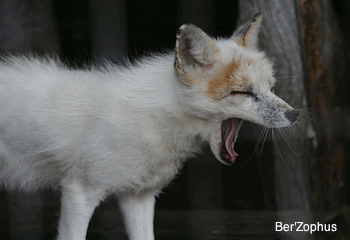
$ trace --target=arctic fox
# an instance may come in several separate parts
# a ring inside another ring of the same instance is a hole
[[[182,25],[177,32],[175,51],[146,58],[124,68],[112,64],[84,70],[71,70],[56,60],[31,57],[4,57],[0,64],[0,182],[6,189],[18,189],[29,192],[49,187],[62,191],[61,210],[58,231],[58,240],[85,240],[89,221],[96,207],[106,196],[113,195],[117,196],[124,218],[127,233],[131,240],[154,240],[153,224],[155,197],[175,176],[187,158],[200,151],[203,142],[208,142],[215,157],[226,166],[232,164],[238,156],[234,149],[235,141],[244,119],[271,128],[291,126],[297,119],[299,113],[272,92],[275,81],[273,67],[265,55],[257,49],[258,34],[261,23],[261,14],[257,14],[246,24],[242,26],[229,38],[211,38],[199,28],[190,24]]]

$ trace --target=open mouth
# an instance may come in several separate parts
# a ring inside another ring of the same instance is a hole
[[[230,165],[234,163],[238,154],[234,149],[234,143],[238,135],[239,130],[243,122],[243,120],[238,118],[230,118],[223,121],[221,129],[222,129],[222,139],[220,149],[220,156],[223,161],[228,165]]]

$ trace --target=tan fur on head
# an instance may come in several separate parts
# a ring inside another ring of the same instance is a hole
[[[238,64],[233,61],[229,64],[219,64],[221,52],[215,44],[212,38],[209,36],[199,28],[192,24],[184,24],[178,29],[176,37],[175,56],[174,67],[181,81],[187,85],[192,86],[199,82],[203,79],[208,78],[210,74],[213,74],[213,70],[220,68],[224,68],[218,73],[215,71],[214,81],[211,81],[211,86],[219,85],[217,83],[230,79],[226,75],[233,72],[234,65]],[[261,12],[253,17],[251,21],[241,27],[233,34],[232,38],[238,45],[249,48],[257,48],[257,40],[262,18]],[[222,98],[224,93],[218,88],[211,88],[210,95],[214,98]]]
[[[212,98],[218,100],[225,97],[230,94],[230,89],[234,88],[234,85],[237,84],[231,77],[231,74],[237,70],[239,66],[239,61],[237,61],[233,60],[233,61],[222,68],[222,70],[215,74],[212,79],[208,82],[208,95]]]

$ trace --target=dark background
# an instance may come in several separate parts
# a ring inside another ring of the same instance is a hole
[[[194,23],[212,36],[230,36],[236,27],[239,19],[239,1],[190,0],[169,1],[153,0],[137,0],[125,1],[121,9],[107,8],[120,1],[104,0],[52,0],[17,1],[5,0],[0,3],[0,28],[7,31],[0,31],[0,53],[17,52],[23,53],[34,52],[40,54],[57,54],[65,64],[76,68],[80,68],[104,57],[115,63],[122,63],[127,56],[131,61],[151,52],[161,52],[174,48],[176,31],[182,23]],[[260,147],[255,151],[261,129],[250,123],[245,123],[240,133],[235,149],[240,155],[232,167],[222,166],[213,156],[207,146],[196,159],[190,159],[175,180],[163,190],[156,203],[156,209],[171,209],[254,210],[263,210],[276,211],[277,207],[274,197],[273,145],[269,138],[261,151]],[[38,197],[34,194],[27,196],[16,193],[2,193],[0,199],[4,212],[10,212],[1,217],[12,224],[17,221],[21,221],[28,212],[20,216],[19,211],[38,208],[45,210],[37,212],[44,219],[58,215],[60,194],[47,190]],[[350,0],[333,0],[332,6],[340,27],[341,35],[347,48],[341,50],[349,59],[350,19]],[[347,157],[342,157],[346,160],[342,167],[344,168],[345,180],[339,188],[343,194],[339,206],[348,205],[350,196]],[[14,34],[15,16],[8,8],[25,15],[24,34],[22,42],[15,45],[16,40],[21,39],[21,34]],[[99,27],[95,26],[96,13],[93,4],[103,5],[100,13],[106,17]],[[118,208],[112,196],[102,203],[98,211]],[[106,25],[111,25],[112,44],[96,44],[96,39],[103,41],[109,37],[103,30]],[[36,15],[37,10],[50,17],[45,31]],[[349,115],[347,107],[349,100],[344,99],[336,105],[344,108],[347,120]],[[116,26],[116,16],[122,17],[122,30],[113,30]],[[50,3],[50,10],[38,8],[40,2]],[[321,120],[311,114],[313,124],[320,126]],[[338,129],[349,141],[348,128]],[[15,36],[12,40],[5,40],[11,34]],[[285,76],[282,81],[288,81],[290,76]],[[327,176],[321,175],[323,181],[327,181]],[[342,91],[349,92],[349,86],[346,87]],[[280,60],[279,64],[290,64]],[[110,9],[108,15],[102,13]],[[14,17],[5,19],[4,15]],[[298,2],[313,2],[311,1],[294,1]],[[305,150],[293,149],[297,152]],[[268,14],[263,18],[270,18]],[[341,74],[346,77],[348,73]],[[269,28],[274,29],[272,24]],[[103,51],[104,46],[107,51]]]
[[[178,27],[185,22],[181,21],[178,16],[179,7],[180,1],[171,1],[149,0],[145,1],[135,0],[125,1],[126,5],[124,9],[127,23],[127,55],[132,57],[141,55],[149,51],[156,51],[173,48],[175,43],[175,34]],[[86,59],[91,53],[91,42],[89,36],[89,17],[91,14],[88,1],[84,0],[79,0],[73,1],[65,0],[59,1],[54,1],[55,15],[58,21],[63,56],[70,59]],[[208,20],[215,26],[213,27],[203,26],[197,25],[212,36],[230,36],[233,32],[236,26],[238,11],[237,5],[239,1],[216,1],[213,7],[214,17]],[[199,5],[205,5],[207,1],[197,1]],[[192,23],[196,23],[196,17],[194,13]],[[206,15],[200,12],[197,12],[198,15]]]

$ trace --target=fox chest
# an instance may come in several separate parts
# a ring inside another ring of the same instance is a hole
[[[187,158],[192,156],[199,150],[202,145],[198,138],[180,138],[173,132],[167,132],[166,134],[162,134],[158,131],[149,126],[148,128],[144,128],[143,133],[139,135],[141,141],[138,142],[137,147],[132,150],[133,155],[138,155],[130,162],[134,162],[133,167],[132,179],[130,179],[135,190],[138,191],[146,189],[161,189],[171,181],[178,173]]]
[[[132,183],[132,188],[137,191],[141,191],[149,189],[157,191],[161,189],[172,181],[182,167],[184,162],[176,158],[176,160],[159,162],[154,164],[149,164],[151,165],[146,164],[141,167],[135,171],[130,183]]]

